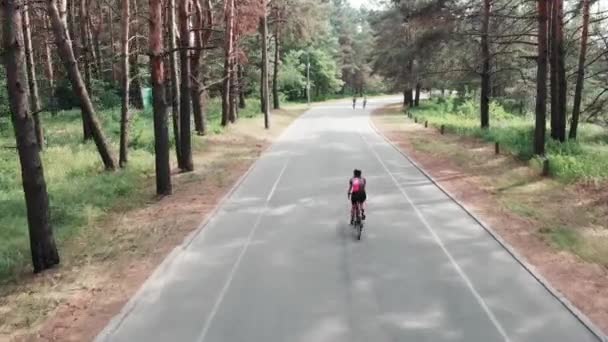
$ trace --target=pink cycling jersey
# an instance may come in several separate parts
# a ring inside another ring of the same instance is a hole
[[[354,178],[352,179],[351,180],[351,191],[354,193],[361,191],[364,191],[365,182],[363,179],[359,178]]]

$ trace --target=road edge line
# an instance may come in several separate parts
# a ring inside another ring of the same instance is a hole
[[[373,130],[398,152],[402,155],[417,169],[436,186],[451,200],[459,206],[470,217],[477,223],[496,241],[538,282],[589,330],[593,334],[602,342],[608,342],[608,336],[569,300],[565,296],[564,294],[551,285],[549,281],[531,264],[505,240],[495,231],[463,203],[459,200],[446,189],[431,175],[425,170],[411,157],[383,134],[377,127],[373,121],[373,110],[368,121]]]

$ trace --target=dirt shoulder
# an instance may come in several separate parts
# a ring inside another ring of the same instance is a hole
[[[372,119],[379,130],[402,150],[415,160],[447,190],[488,224],[523,256],[557,289],[604,331],[608,331],[608,231],[608,197],[607,184],[564,184],[551,179],[540,177],[538,170],[508,154],[495,154],[493,145],[478,140],[451,135],[442,135],[436,129],[412,122],[402,113],[399,104],[376,111]]]
[[[269,144],[298,116],[306,109],[303,105],[273,112],[271,130],[263,130],[263,117],[242,119],[221,134],[193,138],[195,171],[187,174],[175,174],[173,178],[174,195],[158,200],[154,195],[154,181],[151,175],[144,194],[148,199],[146,206],[132,210],[114,209],[67,243],[62,249],[62,265],[56,269],[37,276],[26,276],[15,283],[4,286],[0,289],[0,341],[91,341],[137,290],[171,250],[177,246],[210,215],[220,200],[247,170]]]

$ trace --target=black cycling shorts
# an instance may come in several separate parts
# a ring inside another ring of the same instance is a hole
[[[366,201],[366,192],[364,191],[358,191],[360,192],[355,192],[351,194],[351,200],[352,204],[358,203],[362,203]]]

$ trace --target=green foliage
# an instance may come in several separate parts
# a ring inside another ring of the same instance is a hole
[[[51,221],[60,244],[81,231],[110,209],[118,207],[123,208],[135,207],[144,200],[144,183],[154,175],[154,143],[152,113],[132,110],[129,163],[126,169],[115,172],[104,172],[96,149],[93,143],[83,143],[80,110],[70,110],[60,112],[53,116],[47,113],[43,113],[48,146],[42,155],[51,206]],[[19,165],[15,149],[2,148],[0,155],[0,279],[4,279],[27,266],[29,262],[29,243],[26,214]],[[98,115],[111,143],[116,144],[119,138],[120,128],[120,108],[100,111]],[[210,134],[220,134],[223,130],[220,124],[221,118],[221,99],[213,98],[208,102],[207,115]],[[239,111],[239,118],[248,118],[260,115],[260,99],[246,99],[246,108]],[[14,146],[15,141],[11,130],[0,130],[0,146]]]
[[[292,51],[287,54],[282,69],[284,72],[281,76],[280,90],[287,95],[289,100],[295,100],[305,98],[306,94],[305,90],[306,84],[307,63],[310,63],[310,74],[311,96],[317,100],[325,99],[332,94],[336,93],[341,89],[343,82],[340,78],[341,74],[334,59],[325,51],[321,49],[309,48],[311,49]]]
[[[286,95],[288,100],[294,101],[305,97],[306,77],[305,75],[306,71],[306,65],[300,62],[301,51],[290,51],[285,57],[282,65],[281,65],[279,81],[281,91]]]
[[[56,116],[45,115],[45,129],[47,133],[48,147],[42,155],[51,206],[51,223],[60,242],[92,223],[102,214],[113,207],[119,206],[123,208],[136,205],[142,198],[143,182],[153,174],[154,161],[151,137],[139,137],[140,142],[133,143],[128,169],[110,173],[103,172],[97,151],[92,143],[82,144],[82,129],[79,110],[59,112]],[[27,222],[18,160],[14,149],[0,149],[0,228],[0,279],[4,278],[27,265],[29,261]],[[112,141],[118,141],[118,132],[115,128],[117,111],[104,111],[99,114]],[[152,132],[150,120],[141,120],[141,113],[135,113],[133,124],[133,135],[140,131]],[[14,138],[10,132],[0,132],[0,145],[14,145]]]
[[[414,115],[422,120],[428,120],[431,125],[438,127],[444,125],[446,131],[461,135],[479,138],[489,142],[498,142],[503,150],[509,151],[523,160],[529,160],[533,158],[533,123],[532,119],[513,114],[495,101],[490,105],[491,127],[486,130],[479,128],[479,108],[474,101],[457,98],[449,98],[438,101],[424,101],[420,107],[412,109]],[[591,124],[585,124],[580,126],[580,133],[578,141],[557,142],[551,139],[547,139],[547,155],[549,159],[550,173],[557,178],[567,182],[586,180],[603,180],[608,179],[608,133],[605,128]]]
[[[120,98],[119,90],[109,83],[101,80],[93,79],[92,84],[91,99],[96,110],[110,109],[120,106],[121,96]],[[71,83],[66,79],[62,79],[57,83],[55,91],[55,106],[60,110],[69,110],[80,106],[80,101],[72,89]]]

